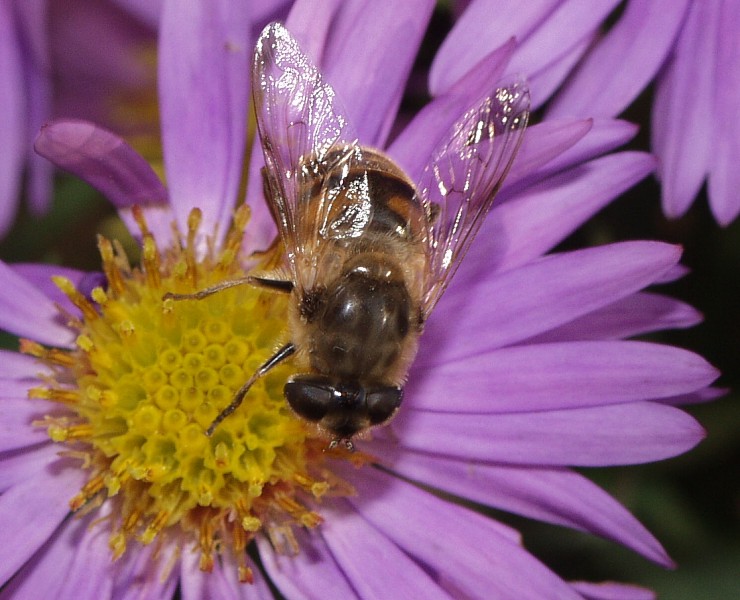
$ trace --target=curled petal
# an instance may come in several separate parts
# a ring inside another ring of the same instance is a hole
[[[167,201],[167,192],[157,176],[146,161],[121,138],[108,130],[88,122],[75,120],[62,120],[49,123],[42,128],[35,142],[35,151],[59,167],[79,177],[97,189],[119,208],[140,205],[163,203]]]

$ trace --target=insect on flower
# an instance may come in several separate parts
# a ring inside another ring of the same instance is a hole
[[[201,298],[243,282],[291,294],[288,322],[290,341],[269,358],[238,391],[232,401],[209,426],[208,435],[240,405],[253,383],[281,362],[293,356],[297,371],[284,385],[284,396],[294,412],[331,438],[331,446],[341,443],[352,449],[352,438],[373,426],[388,422],[402,403],[404,381],[415,355],[424,324],[450,281],[479,228],[517,153],[529,115],[529,92],[522,82],[499,87],[466,112],[452,127],[448,136],[437,148],[416,185],[386,154],[360,144],[341,108],[334,91],[284,26],[274,23],[265,28],[256,45],[253,70],[253,92],[257,123],[265,160],[264,187],[285,254],[289,279],[285,280],[268,273],[222,283],[194,294],[166,294],[176,300]]]

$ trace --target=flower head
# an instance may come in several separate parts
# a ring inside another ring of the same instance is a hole
[[[160,58],[161,106],[167,187],[120,137],[86,122],[53,122],[38,136],[37,151],[105,192],[141,240],[142,264],[132,268],[113,242],[100,240],[104,284],[56,267],[0,265],[0,326],[24,338],[24,354],[6,353],[0,370],[7,396],[2,402],[0,529],[6,533],[0,573],[9,590],[41,595],[50,581],[78,594],[121,596],[128,585],[139,585],[143,597],[168,597],[179,583],[183,596],[246,594],[236,581],[252,581],[257,595],[269,595],[268,580],[287,597],[599,597],[638,597],[628,586],[565,582],[524,549],[516,531],[430,492],[428,488],[613,539],[662,564],[671,564],[660,544],[618,503],[568,466],[627,464],[660,459],[688,450],[704,435],[697,422],[673,405],[709,397],[716,371],[697,355],[680,349],[625,339],[645,332],[694,324],[699,317],[689,306],[642,289],[679,276],[680,249],[656,242],[632,242],[542,256],[590,215],[654,168],[650,156],[627,152],[604,155],[634,133],[631,125],[607,120],[552,119],[530,127],[502,195],[450,287],[429,320],[408,379],[405,404],[392,424],[357,442],[358,451],[326,450],[326,441],[288,409],[280,391],[290,364],[260,380],[242,406],[209,437],[204,434],[215,415],[285,337],[286,303],[281,294],[241,285],[193,300],[162,299],[166,291],[190,295],[221,281],[240,279],[250,267],[274,260],[274,254],[251,254],[268,243],[274,231],[260,191],[260,153],[252,153],[246,205],[236,210],[246,127],[247,64],[252,46],[244,3],[218,2],[187,10],[174,0],[164,6]],[[298,1],[287,22],[341,96],[364,144],[382,147],[416,178],[439,135],[502,74],[516,47],[508,41],[454,81],[388,144],[401,93],[434,3],[420,0],[385,10],[360,2],[333,7]],[[368,37],[384,52],[365,51]],[[67,518],[70,499],[78,518]]]

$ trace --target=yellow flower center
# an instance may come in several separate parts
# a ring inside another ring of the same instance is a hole
[[[326,493],[348,493],[348,486],[326,469],[327,458],[360,459],[339,448],[332,450],[293,414],[282,397],[282,387],[291,366],[278,366],[252,387],[240,407],[219,425],[210,439],[204,432],[245,381],[271,354],[285,332],[287,296],[242,284],[196,300],[162,300],[166,292],[186,294],[245,276],[238,259],[248,210],[241,208],[223,248],[198,260],[195,245],[200,213],[192,214],[187,239],[161,254],[140,213],[136,213],[143,235],[141,268],[130,268],[120,250],[103,238],[99,244],[108,287],[95,289],[89,301],[64,278],[55,281],[80,310],[83,317],[70,323],[79,331],[75,350],[66,352],[23,341],[21,348],[55,366],[57,377],[29,394],[64,404],[70,410],[65,417],[47,417],[43,422],[52,440],[70,445],[91,472],[88,482],[71,502],[72,510],[93,509],[107,499],[118,504],[109,519],[112,531],[110,543],[115,558],[123,554],[132,539],[148,545],[163,531],[177,529],[181,546],[196,545],[201,551],[201,569],[211,570],[215,552],[231,548],[243,581],[252,580],[244,548],[259,530],[296,551],[291,526],[315,527],[322,518],[310,508]]]

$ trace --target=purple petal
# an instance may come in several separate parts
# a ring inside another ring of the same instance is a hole
[[[514,343],[566,323],[627,296],[652,283],[679,260],[682,251],[679,247],[655,242],[626,242],[545,257],[525,266],[493,276],[482,273],[474,286],[453,285],[427,323],[417,364],[430,365]],[[471,301],[471,293],[482,301]],[[450,330],[449,323],[454,320],[457,325]],[[481,330],[487,332],[485,336],[480,335]]]
[[[207,3],[184,3],[172,0],[164,3],[160,33],[159,82],[164,160],[171,199],[180,231],[187,231],[187,219],[192,208],[203,208],[202,233],[223,235],[235,204],[242,170],[246,137],[249,78],[249,65],[253,44],[251,37],[248,3],[217,0]]]
[[[356,595],[346,578],[343,572],[337,564],[319,531],[308,531],[301,529],[295,529],[294,534],[301,550],[296,556],[279,555],[265,537],[257,537],[256,542],[265,571],[278,588],[284,597],[297,600],[308,599],[320,600],[327,598],[351,598]]]
[[[622,544],[664,566],[672,566],[672,562],[658,541],[618,502],[588,479],[570,470],[473,464],[468,461],[457,461],[409,452],[401,452],[392,457],[387,464],[396,473],[471,501],[535,519],[593,533]]]
[[[716,379],[719,373],[700,356],[679,348],[638,341],[586,341],[517,346],[432,363],[428,366],[414,364],[406,390],[409,405],[417,409],[447,412],[473,412],[492,413],[549,410],[594,406],[673,396],[703,388]]]
[[[564,119],[547,121],[530,127],[525,133],[521,148],[515,159],[505,184],[507,188],[524,179],[534,171],[544,167],[576,145],[589,133],[593,124],[591,120],[583,120]]]
[[[18,380],[31,379],[36,380],[38,374],[48,372],[48,369],[33,357],[5,350],[0,350],[0,378],[6,379],[11,378]]]
[[[180,550],[173,545],[165,543],[164,547],[156,544],[148,546],[138,545],[134,551],[128,552],[116,563],[114,573],[114,588],[111,597],[117,600],[155,600],[172,598],[179,579],[179,571],[172,566],[177,564]]]
[[[67,312],[71,314],[79,314],[79,310],[59,288],[54,283],[51,278],[55,276],[62,276],[68,279],[79,289],[79,285],[85,282],[91,274],[74,269],[56,265],[27,263],[9,265],[12,269],[22,277],[31,283],[48,298],[60,306]]]
[[[15,598],[53,598],[61,600],[75,600],[81,598],[110,598],[112,587],[110,550],[108,546],[108,532],[104,527],[94,527],[93,521],[101,515],[97,513],[84,518],[68,520],[54,536],[50,538],[45,547],[32,558],[11,581],[6,591]]]
[[[401,3],[394,0],[366,0],[362,2],[344,3],[331,28],[321,63],[324,74],[336,89],[348,112],[348,116],[363,143],[374,146],[383,146],[393,123],[418,49],[435,5],[434,0],[407,0]]]
[[[474,0],[459,18],[441,46],[430,69],[429,82],[430,91],[436,96],[447,92],[461,76],[488,54],[506,43],[514,36],[520,41],[528,37],[534,29],[547,19],[558,3],[558,0],[541,0],[522,3],[515,0]]]
[[[534,163],[529,171],[525,169],[526,163],[521,160],[521,153],[517,158],[501,193],[501,201],[519,193],[549,177],[569,169],[577,168],[583,163],[607,153],[629,141],[636,135],[638,127],[625,121],[599,119],[595,121],[588,120],[575,122],[587,122],[593,124],[583,138],[575,140],[573,144],[563,143],[560,153],[543,164]],[[652,171],[655,167],[656,161],[649,155],[643,155],[646,163],[650,162]],[[558,119],[551,121],[545,121],[543,125],[547,123],[557,124],[568,123],[568,119]],[[527,136],[536,127],[532,127],[526,134],[522,150],[526,150]],[[536,140],[531,143],[536,146]]]
[[[580,61],[589,48],[593,45],[593,41],[596,36],[596,32],[588,32],[583,38],[579,40],[563,54],[550,63],[542,65],[527,76],[532,91],[532,108],[537,111],[561,85],[573,69]]]
[[[424,563],[435,572],[439,583],[454,597],[480,597],[482,589],[489,598],[577,598],[576,594],[558,577],[540,563],[507,535],[503,535],[495,522],[469,510],[442,500],[409,484],[373,469],[364,469],[361,474],[350,479],[359,495],[349,498],[357,511],[383,534],[392,540],[406,552]]]
[[[53,443],[49,442],[30,449],[0,453],[0,494],[28,479],[29,475],[44,471],[54,462],[58,460],[60,447]]]
[[[19,336],[26,337],[45,344],[59,346],[68,346],[74,341],[74,336],[70,329],[60,322],[58,309],[54,306],[53,302],[33,285],[16,273],[4,263],[0,262],[0,279],[3,283],[0,287],[0,328]]]
[[[653,600],[657,597],[654,592],[648,589],[632,585],[612,582],[595,583],[589,582],[572,582],[571,585],[588,600]]]
[[[692,393],[679,395],[658,400],[659,402],[674,406],[681,406],[707,403],[715,400],[728,394],[730,390],[725,388],[719,388],[709,387]]]
[[[212,572],[203,572],[199,567],[200,558],[198,552],[184,552],[181,557],[180,570],[180,587],[182,600],[200,600],[206,598],[210,600],[273,600],[273,596],[267,584],[259,571],[254,568],[254,583],[248,584],[238,581],[238,571],[236,563],[230,560],[215,560]]]
[[[509,414],[459,414],[419,411],[409,409],[401,411],[392,425],[399,443],[404,448],[461,459],[512,464],[602,466],[643,463],[671,457],[688,451],[703,439],[705,432],[693,418],[678,409],[654,403],[645,402],[584,408]],[[491,396],[495,400],[497,390],[491,389]],[[451,398],[452,405],[458,399]]]
[[[413,180],[417,180],[428,160],[441,140],[440,139],[466,111],[486,94],[491,92],[492,83],[498,80],[515,47],[513,39],[486,57],[466,74],[445,94],[434,99],[418,112],[389,147],[389,153],[397,158],[400,164]],[[524,138],[527,145],[527,137],[538,137],[536,132],[541,132],[542,126],[533,126]],[[521,160],[522,150],[517,161]]]
[[[348,578],[353,589],[359,598],[450,598],[443,590],[409,555],[405,553],[390,539],[381,533],[351,508],[347,506],[346,510],[332,510],[332,517],[321,526],[321,534],[339,567]]]
[[[0,401],[0,452],[23,450],[35,445],[42,444],[49,441],[48,435],[45,428],[32,426],[33,421],[41,419],[47,414],[51,415],[59,412],[59,408],[51,403],[36,399],[32,401],[26,398],[12,399],[3,397]]]
[[[79,177],[97,189],[118,207],[127,207],[139,204],[166,203],[167,192],[148,163],[121,138],[107,130],[85,121],[61,120],[52,122],[42,128],[35,142],[34,150],[57,166]]]
[[[689,305],[665,296],[648,293],[638,293],[613,303],[528,340],[529,343],[542,343],[562,341],[622,339],[656,331],[691,327],[702,321],[702,314]]]
[[[86,474],[78,468],[65,468],[54,472],[46,471],[28,478],[22,483],[6,491],[0,498],[0,529],[3,533],[3,543],[0,549],[0,582],[6,582],[51,536],[69,512],[68,502],[79,490],[84,483]]]
[[[115,3],[128,12],[134,15],[149,26],[154,29],[158,26],[162,10],[163,0],[113,0]]]
[[[740,157],[740,124],[736,116],[737,107],[740,103],[740,47],[737,43],[737,33],[740,29],[740,5],[736,2],[722,2],[720,6],[720,18],[718,44],[716,60],[717,70],[715,84],[714,144],[708,187],[712,212],[721,225],[727,225],[735,219],[740,211],[740,203],[737,192],[740,188],[740,169],[738,169],[738,157]]]
[[[618,0],[606,0],[602,2],[569,1],[560,3],[532,34],[522,39],[509,67],[512,72],[533,73],[541,70],[557,61],[590,38],[602,22],[620,1]],[[492,11],[488,17],[489,23],[496,13]]]
[[[624,14],[604,38],[590,51],[567,84],[550,105],[547,112],[548,118],[552,116],[615,116],[625,109],[653,78],[670,50],[686,12],[687,0],[631,0],[626,6]]]
[[[655,160],[646,153],[624,152],[593,160],[575,169],[549,177],[493,209],[482,226],[480,234],[472,245],[452,285],[463,286],[469,284],[469,278],[477,279],[484,270],[502,271],[521,265],[546,252],[562,240],[596,212],[652,171]]]
[[[0,95],[0,143],[2,147],[0,154],[0,226],[0,236],[6,234],[14,219],[20,193],[21,175],[25,157],[26,113],[25,83],[23,73],[23,59],[19,40],[17,36],[15,21],[11,4],[7,2],[0,2],[0,72],[1,76]]]
[[[658,84],[653,112],[653,146],[660,161],[658,173],[662,185],[663,209],[669,217],[674,218],[684,214],[699,190],[711,163],[712,136],[716,115],[712,109],[715,100],[714,95],[713,69],[706,66],[714,64],[717,47],[718,8],[721,3],[710,3],[705,6],[692,4],[675,48],[675,52],[663,77]]]

